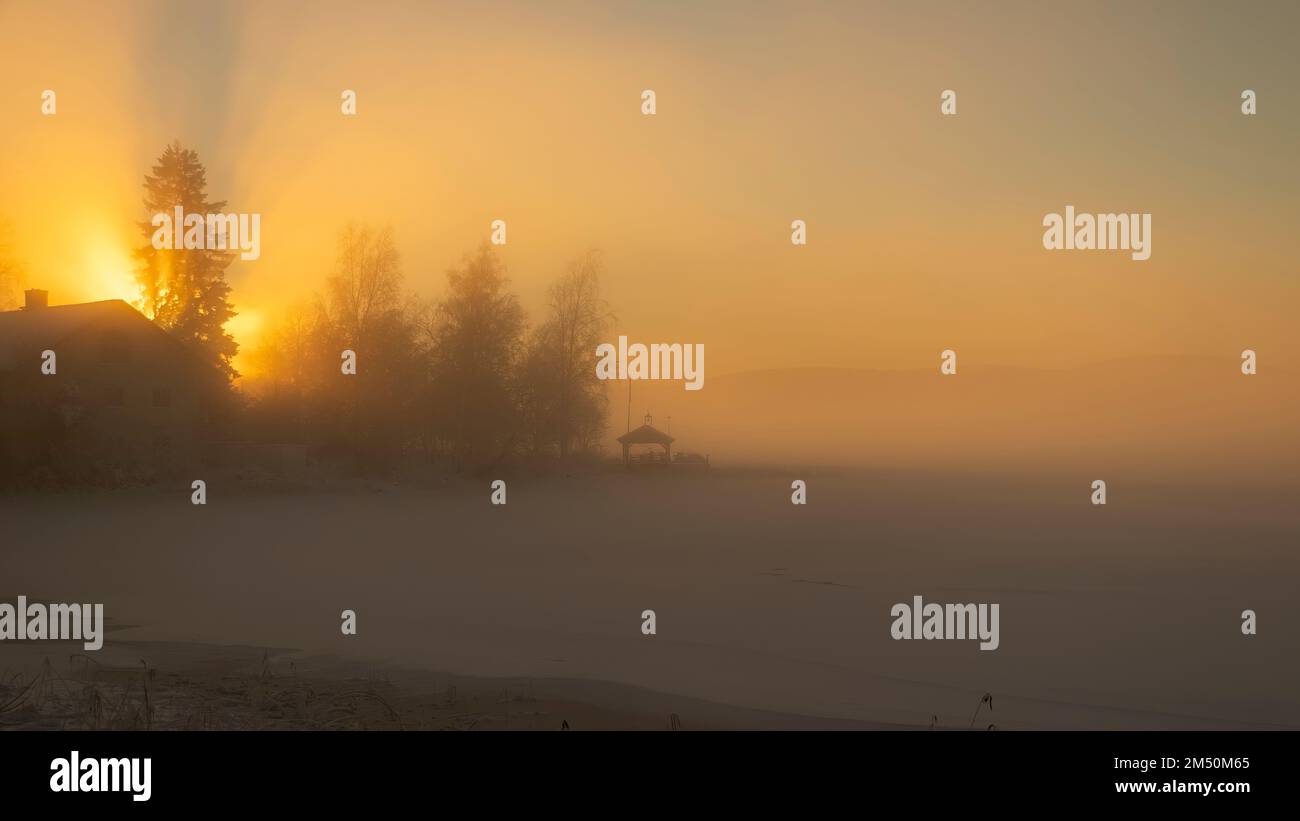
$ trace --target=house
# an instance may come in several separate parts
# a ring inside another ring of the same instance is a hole
[[[146,478],[171,473],[193,462],[216,396],[225,388],[224,379],[186,347],[121,299],[50,307],[46,291],[28,289],[24,308],[0,313],[0,478],[20,481],[34,471],[73,476]]]
[[[634,466],[666,466],[671,464],[671,449],[674,438],[652,426],[652,417],[647,414],[643,425],[617,438],[618,442],[622,445],[624,466],[629,468]],[[633,446],[653,446],[651,451],[636,456],[631,455]],[[662,457],[654,448],[663,448]]]

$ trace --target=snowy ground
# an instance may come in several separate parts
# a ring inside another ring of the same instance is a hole
[[[993,710],[981,709],[977,726],[1121,728],[1300,727],[1300,606],[1294,598],[1300,514],[1290,492],[1137,485],[1112,478],[1106,507],[1089,505],[1089,480],[1050,476],[1027,480],[814,473],[719,472],[697,477],[607,475],[510,481],[506,506],[492,507],[486,482],[323,484],[305,488],[253,488],[214,479],[204,507],[191,506],[187,489],[1,498],[0,599],[104,602],[111,624],[106,653],[118,642],[156,641],[279,647],[444,673],[564,681],[568,700],[631,698],[625,685],[732,707],[727,724],[747,724],[742,709],[890,725],[967,727],[984,692],[993,693]],[[982,653],[974,641],[892,641],[889,608],[918,594],[937,602],[998,602],[1001,647]],[[790,505],[790,479],[809,480],[808,506]],[[340,611],[357,611],[359,635],[340,635]],[[1259,635],[1241,635],[1241,610],[1257,611]],[[641,612],[656,610],[658,635],[641,635]],[[0,644],[0,667],[18,659],[15,646]]]

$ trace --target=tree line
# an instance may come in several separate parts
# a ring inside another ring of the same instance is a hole
[[[499,258],[486,242],[446,272],[446,292],[438,299],[426,300],[404,293],[400,259],[391,230],[353,223],[340,230],[334,270],[321,293],[284,311],[249,355],[255,375],[246,380],[253,435],[265,441],[309,441],[365,467],[380,466],[411,455],[468,469],[487,467],[522,455],[567,457],[597,450],[605,425],[606,394],[591,365],[591,354],[611,317],[599,291],[600,256],[593,252],[574,260],[550,288],[545,317],[531,329]]]
[[[240,408],[230,435],[255,441],[306,443],[360,468],[382,467],[411,456],[472,471],[522,456],[568,457],[597,450],[604,429],[607,399],[590,359],[613,316],[600,294],[601,256],[595,251],[576,257],[550,287],[544,316],[532,327],[510,285],[505,265],[486,241],[446,272],[446,293],[427,301],[405,292],[401,258],[391,229],[352,222],[338,232],[335,260],[321,291],[282,311],[248,355],[253,373],[243,380]],[[238,377],[232,362],[239,347],[224,326],[235,315],[224,273],[235,254],[216,250],[156,249],[148,242],[136,251],[142,311],[232,382]],[[181,206],[188,213],[218,212],[225,204],[207,199],[205,171],[195,152],[172,143],[146,177],[144,203],[147,215]],[[343,373],[344,351],[355,354],[355,373]],[[153,225],[143,221],[140,228],[150,237]]]

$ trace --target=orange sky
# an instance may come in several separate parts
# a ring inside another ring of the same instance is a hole
[[[232,265],[237,337],[247,345],[281,306],[319,289],[330,265],[336,228],[352,217],[394,224],[409,288],[428,297],[440,293],[445,268],[487,236],[492,219],[508,220],[509,244],[501,251],[525,305],[537,316],[546,285],[572,257],[593,246],[606,252],[606,294],[633,340],[706,343],[709,374],[804,365],[881,368],[933,367],[940,349],[955,348],[967,362],[1057,367],[1133,354],[1294,351],[1300,295],[1294,249],[1300,188],[1300,63],[1290,38],[1300,20],[1295,4],[1253,6],[1250,13],[1186,3],[1065,8],[1010,4],[696,3],[480,4],[7,3],[0,8],[0,213],[14,222],[30,286],[49,288],[54,303],[132,296],[129,249],[139,241],[141,179],[165,144],[176,137],[206,162],[211,196],[262,216],[262,258]],[[1152,212],[1154,254],[1144,263],[1121,253],[1043,251],[1041,219],[1068,204],[1083,210]],[[792,247],[788,227],[795,217],[809,222],[809,246]],[[940,117],[939,94],[946,87],[958,91],[958,116]],[[1259,93],[1259,115],[1239,114],[1241,89]],[[358,116],[338,112],[342,89],[358,91]],[[46,87],[58,93],[58,114],[41,116],[40,94]],[[658,115],[640,115],[640,91],[658,94]]]

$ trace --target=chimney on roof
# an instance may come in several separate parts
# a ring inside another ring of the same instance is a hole
[[[25,292],[25,310],[32,310],[48,307],[48,291],[39,289],[27,289]]]

